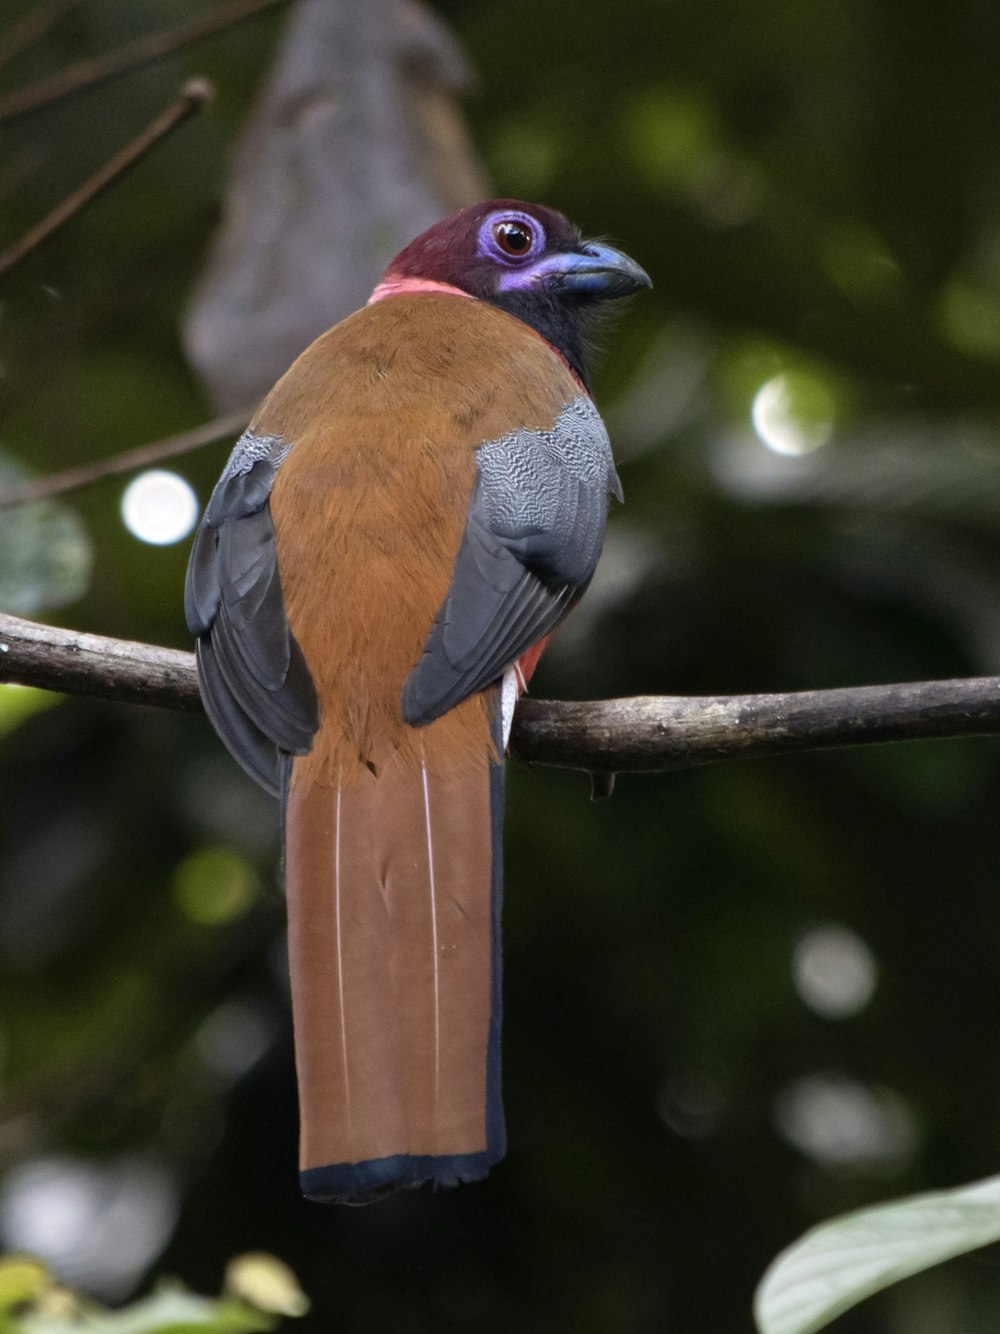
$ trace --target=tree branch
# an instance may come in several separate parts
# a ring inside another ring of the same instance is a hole
[[[4,67],[31,45],[38,40],[66,14],[80,4],[83,0],[47,0],[28,13],[23,19],[0,36],[0,68]]]
[[[566,702],[524,699],[518,704],[512,748],[522,760],[602,773],[662,771],[684,769],[735,758],[749,758],[883,742],[1000,734],[1000,676],[772,694],[698,697],[650,696],[590,702]]]
[[[253,409],[247,408],[218,417],[198,427],[105,458],[54,474],[14,484],[0,491],[0,511],[83,488],[107,477],[130,472],[189,452],[242,432],[251,418]]]
[[[0,613],[0,681],[13,682],[66,693],[183,710],[198,710],[200,703],[193,654],[129,641],[124,641],[51,627]]]
[[[0,124],[23,117],[70,96],[147,65],[247,20],[288,0],[231,0],[207,14],[170,28],[152,33],[98,56],[86,59],[45,78],[0,97]]]
[[[646,697],[590,702],[565,702],[523,699],[517,708],[511,750],[518,759],[606,775],[624,771],[647,772],[684,769],[735,758],[750,758],[880,742],[1000,734],[1000,676],[778,694],[719,697]],[[64,630],[0,614],[0,680],[99,698],[187,710],[200,708],[193,654]]]
[[[160,142],[210,102],[214,94],[213,86],[205,79],[195,79],[185,84],[178,98],[167,108],[139,135],[129,143],[39,222],[32,227],[16,242],[0,255],[0,278],[4,277],[134,166]]]

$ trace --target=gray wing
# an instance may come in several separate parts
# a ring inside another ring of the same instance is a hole
[[[448,593],[436,616],[420,660],[405,682],[402,697],[404,719],[413,726],[426,725],[469,695],[495,682],[509,665],[555,628],[586,588],[594,572],[603,543],[609,493],[622,497],[605,427],[592,401],[582,396],[564,407],[550,431],[518,430],[483,444],[477,452],[478,473]]]
[[[286,619],[277,563],[269,499],[276,471],[290,447],[281,437],[259,437],[248,431],[238,442],[213,493],[192,548],[185,588],[185,613],[189,629],[197,636],[196,654],[205,710],[224,743],[248,774],[275,796],[279,792],[278,750],[295,754],[308,752],[319,721],[318,701],[310,674]]]

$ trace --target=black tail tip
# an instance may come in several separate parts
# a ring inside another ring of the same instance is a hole
[[[301,1190],[307,1198],[322,1203],[360,1205],[378,1202],[402,1191],[429,1184],[434,1188],[446,1188],[483,1179],[500,1156],[484,1152],[456,1155],[394,1155],[358,1163],[340,1164],[305,1169],[300,1174]]]

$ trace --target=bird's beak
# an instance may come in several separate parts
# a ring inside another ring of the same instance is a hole
[[[606,244],[597,242],[586,242],[577,250],[547,255],[530,271],[534,282],[557,295],[574,295],[599,300],[614,300],[630,295],[642,287],[653,287],[648,274],[626,254]]]

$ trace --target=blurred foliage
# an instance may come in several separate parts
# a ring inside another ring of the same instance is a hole
[[[6,513],[0,526],[0,605],[9,612],[29,616],[44,610],[72,603],[85,594],[90,578],[92,563],[92,544],[84,526],[72,509],[55,502],[40,502]],[[24,475],[23,469],[8,466],[0,453],[0,486],[13,484]]]
[[[254,1334],[274,1330],[283,1316],[301,1317],[310,1306],[290,1269],[271,1255],[256,1253],[235,1257],[227,1266],[224,1293],[214,1300],[193,1294],[174,1282],[162,1282],[152,1294],[120,1310],[111,1311],[72,1289],[58,1284],[46,1266],[32,1255],[0,1256],[0,1329],[5,1334],[151,1334]]]
[[[38,711],[6,689],[0,692],[0,1231],[6,1244],[44,1252],[61,1281],[122,1298],[156,1265],[208,1289],[230,1253],[263,1247],[290,1261],[315,1302],[301,1328],[631,1331],[749,1329],[751,1291],[771,1257],[818,1219],[911,1190],[950,1186],[995,1172],[1000,1154],[996,1017],[1000,1008],[1000,753],[994,741],[936,742],[620,780],[611,802],[591,807],[579,775],[513,767],[509,775],[505,1052],[509,1156],[484,1185],[345,1212],[300,1200],[275,811],[225,757],[203,720],[72,699]],[[592,0],[438,0],[480,75],[469,118],[498,192],[543,199],[626,246],[657,282],[612,332],[596,386],[614,436],[627,503],[615,516],[600,576],[536,676],[537,693],[562,696],[761,691],[1000,672],[1000,99],[1000,11],[981,0],[848,0],[804,6],[789,0],[625,0],[612,11]],[[207,409],[179,351],[178,322],[212,230],[233,142],[281,29],[274,15],[33,118],[0,127],[0,229],[9,242],[166,104],[187,75],[213,76],[219,101],[4,283],[0,311],[0,451],[21,470],[48,473],[198,423]],[[52,508],[44,531],[28,515],[0,514],[0,552],[71,535],[89,583],[44,595],[52,619],[98,632],[184,646],[180,597],[186,548],[140,545],[119,521],[120,483],[108,482]],[[1000,1306],[996,1266],[959,1260],[880,1295],[840,1321],[846,1334],[986,1334]],[[0,75],[8,88],[202,8],[195,0],[86,0]],[[870,950],[878,975],[871,1002],[834,1020],[809,1005],[796,961],[811,932],[834,922]],[[205,499],[228,448],[223,443],[172,464]],[[10,599],[34,597],[29,566],[5,564]],[[2,23],[28,12],[29,0],[6,0]]]

